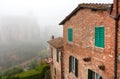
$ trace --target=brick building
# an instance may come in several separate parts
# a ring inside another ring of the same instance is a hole
[[[62,74],[61,78],[59,77],[59,79],[113,79],[120,79],[120,51],[119,53],[120,47],[120,29],[119,27],[120,23],[119,19],[120,9],[120,1],[118,0],[114,0],[113,3],[114,4],[95,4],[91,3],[85,4],[80,4],[62,21],[61,20],[60,25],[63,25],[63,44],[64,52],[62,52],[62,56],[61,58],[62,62],[61,68]],[[58,79],[57,76],[56,79],[57,79]],[[55,78],[53,78],[51,79],[55,79]]]
[[[119,20],[119,17],[115,15],[117,10],[116,7],[117,5],[120,6],[120,2],[120,1],[116,2],[115,0],[113,4],[90,4],[92,3],[86,4],[79,4],[78,7],[73,10],[60,24],[61,25],[63,25],[63,34],[64,42],[63,47],[64,45],[63,61],[64,75],[64,79],[115,79],[115,75],[117,74],[117,79],[120,79],[120,63],[118,58],[116,62],[115,59],[115,37],[116,30],[115,28],[116,22],[117,24],[116,19]],[[120,40],[119,30],[118,32],[118,37],[117,41],[118,47],[117,49],[118,51],[117,55],[119,59],[119,56],[120,52],[119,51],[120,47],[120,43],[119,38]],[[118,8],[118,12],[120,12],[120,7]],[[117,73],[114,72],[116,72],[115,70],[117,69]],[[117,63],[117,66],[114,65]],[[119,24],[120,22],[120,21],[118,22]]]
[[[62,69],[63,69],[61,65],[62,65],[62,60],[61,56],[62,58],[63,46],[63,38],[61,37],[55,38],[55,40],[53,36],[52,40],[49,40],[48,42],[50,45],[51,52],[50,50],[51,54],[52,62],[50,63],[50,67],[51,75],[52,79],[61,79],[62,77]]]

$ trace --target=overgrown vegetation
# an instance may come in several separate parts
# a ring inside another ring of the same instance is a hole
[[[45,79],[43,78],[47,79],[51,79],[50,74],[50,65],[46,63],[43,61],[41,61],[39,66],[35,67],[35,68],[21,73],[17,73],[8,75],[3,75],[5,76],[1,79]]]
[[[11,68],[3,72],[3,76],[7,77],[5,78],[10,78],[11,76],[15,74],[22,73],[23,71],[24,70],[20,67],[13,67],[15,68]]]
[[[45,73],[45,79],[51,79],[50,70],[47,70]]]
[[[29,64],[29,70],[36,68],[38,66],[37,61],[38,60],[34,60],[30,63],[32,64]]]

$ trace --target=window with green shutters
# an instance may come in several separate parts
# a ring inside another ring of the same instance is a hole
[[[95,46],[104,48],[104,27],[95,27]]]
[[[88,79],[102,79],[102,76],[101,76],[97,73],[89,69],[88,70]]]
[[[92,71],[88,69],[88,79],[92,79]]]
[[[73,29],[72,28],[68,28],[68,41],[71,42],[73,41]]]
[[[69,72],[73,72],[74,73],[77,78],[78,76],[78,61],[75,57],[71,56],[69,58]]]

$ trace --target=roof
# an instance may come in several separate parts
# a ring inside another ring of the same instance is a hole
[[[59,48],[63,47],[63,38],[61,37],[59,37],[48,41],[49,44],[58,49]]]
[[[100,4],[88,3],[90,4],[82,3],[84,4],[79,4],[78,7],[75,8],[63,21],[61,21],[59,25],[62,25],[68,20],[81,9],[90,9],[94,11],[101,10],[102,11],[106,11],[111,9],[112,5],[113,4]]]

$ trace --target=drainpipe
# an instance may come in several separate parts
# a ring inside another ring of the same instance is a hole
[[[116,5],[115,10],[116,8],[116,12],[115,15],[116,13],[115,22],[115,46],[114,50],[115,52],[114,57],[115,55],[114,60],[114,79],[117,79],[117,60],[118,56],[117,58],[118,50],[118,29],[119,25],[118,24],[119,20],[118,7],[118,0],[116,0]]]
[[[114,41],[115,39],[114,44],[114,79],[117,79],[117,61],[118,47],[118,30],[119,24],[118,26],[119,19],[118,6],[119,2],[118,4],[119,0],[116,0],[114,4],[116,5],[115,8],[115,16],[112,16],[111,13],[112,13],[112,9],[111,8],[110,17],[112,17],[115,21],[115,38]]]

